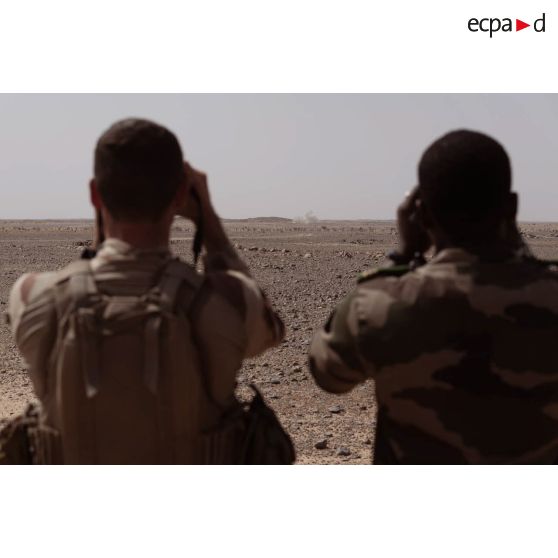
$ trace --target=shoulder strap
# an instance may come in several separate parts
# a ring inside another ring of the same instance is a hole
[[[59,319],[65,314],[67,303],[70,303],[70,307],[75,306],[79,301],[87,296],[98,292],[89,260],[78,260],[73,262],[58,272],[55,287],[55,301],[59,314]]]
[[[177,298],[182,284],[186,282],[193,286],[188,293],[187,303],[184,309],[186,316],[194,298],[201,279],[196,272],[177,258],[173,258],[165,264],[161,277],[157,285],[160,295],[160,305],[162,312],[171,313],[175,310]],[[163,316],[159,313],[154,313],[147,320],[145,324],[144,341],[144,381],[152,393],[157,393],[160,357],[160,329]]]
[[[89,260],[80,260],[78,263],[83,265],[76,266],[76,270],[70,275],[68,284],[69,292],[73,302],[77,304],[84,298],[89,295],[97,294],[98,291]]]
[[[59,272],[55,289],[55,300],[59,322],[59,327],[63,327],[69,314],[75,313],[75,318],[73,322],[78,329],[80,346],[81,362],[86,392],[88,398],[95,396],[98,391],[100,378],[100,366],[96,335],[95,334],[95,318],[94,309],[83,303],[98,292],[92,269],[89,260],[78,260],[73,262]]]
[[[96,330],[95,310],[81,303],[99,292],[98,291],[89,260],[80,260],[79,263],[84,265],[76,266],[76,270],[69,278],[68,288],[72,303],[73,311],[77,313],[77,324],[80,329],[81,355],[87,398],[95,397],[99,389],[101,374],[98,341]]]
[[[56,283],[58,284],[63,282],[75,275],[87,274],[91,273],[91,264],[90,260],[81,259],[72,262],[57,272],[57,278]]]
[[[196,291],[202,281],[202,279],[195,270],[191,268],[177,258],[173,258],[167,263],[165,267],[158,285],[161,295],[161,305],[164,311],[172,312],[175,307],[177,298],[181,285],[186,282],[192,287],[191,292],[191,296],[188,301],[188,307],[192,300]]]

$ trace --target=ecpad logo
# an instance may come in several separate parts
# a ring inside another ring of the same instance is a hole
[[[514,30],[512,18],[484,18],[480,19],[472,18],[468,21],[468,29],[472,32],[488,32],[491,39],[495,32],[513,32]],[[540,19],[535,20],[532,27],[535,32],[545,32],[545,13],[543,13]],[[519,19],[515,19],[515,32],[531,27],[531,24],[525,22]]]

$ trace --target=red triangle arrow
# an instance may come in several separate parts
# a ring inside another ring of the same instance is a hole
[[[522,20],[516,19],[516,31],[519,31],[524,29],[531,26],[530,25],[530,24],[523,22]]]

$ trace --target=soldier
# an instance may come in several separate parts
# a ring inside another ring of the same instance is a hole
[[[558,276],[548,265],[533,258],[522,244],[516,224],[517,195],[511,191],[511,166],[504,147],[486,135],[470,131],[454,131],[435,141],[424,153],[418,167],[419,184],[398,210],[400,250],[391,255],[395,266],[362,274],[355,289],[341,302],[322,330],[316,333],[310,348],[310,367],[317,384],[331,393],[344,393],[369,378],[374,378],[378,411],[374,463],[420,463],[554,463],[558,455]],[[424,253],[431,248],[433,258],[424,265]]]
[[[147,120],[129,119],[115,123],[100,137],[95,150],[94,178],[90,182],[91,201],[102,219],[106,240],[91,260],[81,259],[58,272],[24,274],[15,284],[10,295],[9,312],[17,345],[28,364],[34,390],[42,405],[43,434],[42,462],[89,463],[236,463],[239,422],[231,419],[240,408],[235,396],[236,376],[244,358],[254,356],[279,343],[284,335],[283,325],[231,245],[210,200],[205,176],[184,162],[178,139],[168,130]],[[176,213],[193,221],[204,232],[205,274],[198,274],[193,267],[171,256],[169,249],[170,228]]]

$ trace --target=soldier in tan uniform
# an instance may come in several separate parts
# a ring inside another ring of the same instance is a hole
[[[43,424],[57,437],[63,463],[233,463],[222,424],[239,407],[234,395],[237,374],[244,358],[254,356],[279,343],[284,335],[283,325],[230,243],[210,201],[205,176],[184,162],[177,138],[167,129],[146,120],[130,119],[116,123],[101,136],[95,149],[95,176],[90,183],[91,200],[102,220],[106,239],[92,260],[75,262],[60,271],[25,274],[15,284],[10,295],[9,312],[17,345],[27,363],[36,395],[42,403]],[[169,249],[170,226],[176,213],[190,219],[204,230],[205,272],[199,275],[193,267],[171,256]]]
[[[375,383],[378,414],[374,463],[555,463],[558,456],[558,274],[547,264],[532,257],[522,242],[516,224],[517,196],[511,190],[511,166],[503,146],[483,134],[457,130],[437,140],[425,151],[418,168],[419,184],[399,209],[400,251],[392,255],[394,267],[364,273],[353,291],[338,306],[323,329],[316,333],[310,348],[310,366],[316,382],[328,392],[344,393],[371,377]],[[424,255],[431,248],[433,258],[424,265]]]

